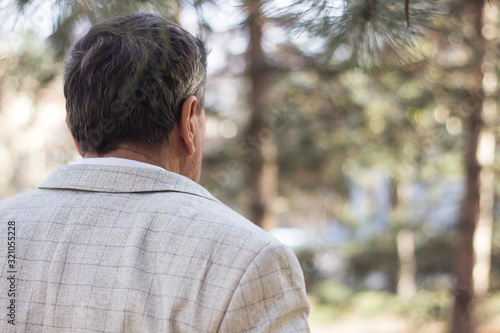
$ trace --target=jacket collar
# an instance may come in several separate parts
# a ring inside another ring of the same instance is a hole
[[[65,165],[58,168],[38,187],[42,189],[66,189],[95,192],[127,193],[144,192],[180,192],[200,196],[218,202],[206,189],[188,178],[178,174],[164,170],[148,168],[85,164],[77,165]]]

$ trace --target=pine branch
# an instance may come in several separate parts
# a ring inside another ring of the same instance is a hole
[[[407,28],[411,27],[410,26],[409,9],[409,0],[405,0],[405,15],[407,24]]]
[[[364,16],[365,20],[369,21],[371,19],[373,11],[378,2],[378,0],[367,0],[367,5],[366,10]]]
[[[335,60],[337,50],[341,47],[350,50],[350,60],[352,64],[367,67],[386,65],[392,63],[399,65],[405,65],[422,57],[419,53],[418,43],[425,33],[432,28],[432,19],[436,14],[436,0],[412,0],[412,7],[409,0],[345,0],[341,2],[329,0],[297,0],[288,8],[274,15],[294,32],[323,40],[324,48],[318,55],[319,60],[328,63]]]

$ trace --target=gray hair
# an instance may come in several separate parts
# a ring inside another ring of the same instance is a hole
[[[72,134],[79,143],[83,153],[92,152],[100,155],[113,150],[120,142],[141,143],[151,145],[158,145],[168,142],[169,135],[178,120],[181,107],[187,97],[194,95],[198,98],[197,112],[203,109],[206,80],[206,50],[202,41],[177,25],[155,14],[141,12],[115,17],[96,24],[76,43],[70,53],[64,80],[64,91],[69,124]]]

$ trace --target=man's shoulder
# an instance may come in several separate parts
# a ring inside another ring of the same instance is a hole
[[[200,230],[204,230],[209,234],[219,233],[226,238],[230,237],[241,243],[251,239],[255,246],[262,248],[269,245],[278,246],[284,246],[278,240],[246,218],[231,208],[219,201],[215,201],[208,197],[200,196],[194,196],[188,193],[175,193],[176,200],[179,200],[179,213],[181,217],[195,224]],[[149,208],[161,213],[163,206],[167,210],[172,202],[172,193],[166,192],[158,192],[151,197],[155,203],[154,207]]]
[[[21,206],[27,203],[33,202],[33,200],[36,200],[37,194],[38,189],[33,189],[27,191],[23,193],[18,194],[11,197],[1,199],[0,202],[0,210],[2,209],[6,209]]]
[[[50,195],[45,190],[33,189],[4,199],[0,200],[0,222],[7,220],[14,220],[18,221],[29,220],[33,218],[32,213],[37,212],[33,215],[39,216],[40,212],[48,209],[48,203],[50,199]]]
[[[0,209],[5,217],[21,220],[31,220],[35,215],[44,214],[49,215],[61,209],[65,210],[70,205],[72,210],[85,209],[89,212],[96,209],[119,213],[124,218],[132,218],[135,224],[151,224],[147,221],[155,220],[155,230],[174,228],[178,226],[193,236],[202,237],[208,240],[217,241],[221,239],[232,244],[236,247],[244,243],[256,254],[264,248],[285,246],[271,235],[229,207],[213,197],[199,185],[192,190],[186,186],[179,189],[181,184],[177,184],[177,188],[153,191],[125,192],[114,192],[86,191],[74,188],[38,188],[0,201]]]
[[[39,215],[64,217],[56,211],[69,211],[69,207],[74,211],[85,210],[84,217],[94,212],[96,216],[119,215],[121,219],[130,219],[130,225],[152,225],[159,232],[164,229],[177,228],[190,235],[216,243],[221,239],[238,247],[243,243],[256,253],[269,246],[284,246],[268,233],[244,217],[215,198],[203,187],[182,176],[170,172],[135,168],[87,165],[65,166],[58,169],[37,189],[0,201],[0,208],[5,217],[30,220]]]

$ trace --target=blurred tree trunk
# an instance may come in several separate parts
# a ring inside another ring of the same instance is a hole
[[[249,184],[252,191],[251,210],[251,220],[256,224],[266,230],[270,230],[275,224],[271,208],[273,199],[275,198],[277,185],[277,149],[273,134],[269,127],[269,109],[266,95],[269,89],[269,70],[262,47],[262,40],[264,17],[261,13],[262,1],[251,1],[246,8],[248,15],[247,26],[249,33],[249,46],[247,54],[247,67],[250,83],[248,96],[250,109],[250,119],[246,134],[245,141],[252,146],[254,153],[249,160]]]
[[[487,43],[484,34],[486,30],[483,18],[484,11],[489,11],[485,6],[484,0],[471,0],[463,2],[455,2],[459,20],[469,20],[473,31],[468,33],[471,45],[472,53],[468,68],[469,82],[467,91],[468,95],[469,115],[466,121],[468,128],[467,152],[465,157],[466,185],[466,194],[459,229],[456,268],[455,302],[450,333],[470,333],[475,332],[475,290],[483,294],[487,287],[491,246],[491,229],[493,193],[493,175],[491,168],[493,162],[495,146],[494,136],[487,125],[495,117],[496,107],[492,107],[490,98],[485,98],[488,94],[493,92],[488,85],[491,76],[485,73],[494,71],[494,65],[488,64],[489,60],[486,53]],[[493,3],[486,3],[488,8]]]
[[[407,226],[408,214],[411,197],[411,184],[407,182],[398,182],[393,188],[393,198],[392,203],[393,207],[394,221],[399,229],[396,240],[399,262],[399,272],[397,290],[398,296],[404,301],[410,301],[413,297],[415,292],[416,261],[414,243],[414,234],[412,229]]]
[[[489,1],[486,5],[483,15],[483,22],[482,33],[485,40],[485,50],[482,69],[484,75],[482,84],[484,93],[483,109],[483,113],[482,117],[485,125],[479,141],[478,161],[482,168],[480,176],[481,189],[480,208],[480,214],[474,238],[474,250],[476,260],[473,271],[474,290],[476,297],[481,297],[485,295],[489,287],[489,278],[491,263],[492,230],[493,222],[494,184],[494,173],[493,168],[495,152],[495,136],[493,132],[492,127],[496,121],[497,107],[497,81],[496,68],[498,52],[498,44],[493,42],[498,36],[498,1]]]
[[[413,230],[405,227],[398,231],[397,238],[397,242],[398,254],[400,265],[399,275],[397,292],[399,297],[404,301],[410,301],[413,297],[415,293],[416,262],[414,244],[414,235]]]

